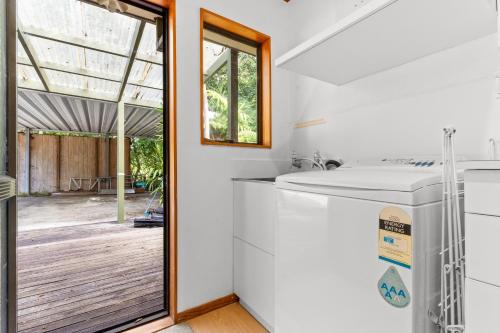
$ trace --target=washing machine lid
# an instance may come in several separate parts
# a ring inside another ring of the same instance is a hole
[[[367,200],[415,206],[442,201],[441,167],[428,168],[392,167],[388,168],[380,167],[356,167],[354,168],[340,168],[330,171],[315,171],[295,173],[284,175],[277,178],[276,183],[277,188],[287,190],[353,198]]]
[[[288,174],[278,177],[276,181],[279,189],[285,187],[289,184],[312,185],[326,187],[366,189],[373,190],[381,190],[405,192],[413,192],[431,185],[441,184],[441,172],[440,168],[429,168],[425,169],[404,167],[400,168],[368,167],[358,167],[356,168],[339,168],[335,170],[327,171],[315,171],[294,173]]]

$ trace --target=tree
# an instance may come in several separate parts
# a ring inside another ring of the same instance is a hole
[[[249,143],[256,143],[258,135],[257,125],[258,121],[257,102],[257,57],[240,51],[238,54],[238,142]],[[207,97],[209,110],[214,113],[209,122],[210,130],[210,139],[222,141],[227,140],[228,136],[228,116],[229,112],[228,93],[228,78],[227,63],[211,76],[205,80]]]

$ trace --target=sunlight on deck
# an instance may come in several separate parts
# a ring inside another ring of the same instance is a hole
[[[19,289],[18,296],[18,333],[70,332],[93,332],[160,311],[164,308],[163,228],[141,229],[134,229],[131,224],[99,223],[95,224],[20,232],[18,240]]]

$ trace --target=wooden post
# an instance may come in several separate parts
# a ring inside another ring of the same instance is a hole
[[[233,142],[238,142],[238,51],[233,49],[232,48],[228,54],[227,70],[228,76],[228,105],[229,109],[228,116],[229,124],[228,129],[229,133],[229,139]]]
[[[124,112],[124,101],[119,101],[117,108],[117,191],[118,213],[118,222],[122,224],[125,220],[125,209],[124,205],[125,195],[125,188],[124,184],[125,178],[125,170],[124,166],[125,162],[124,139],[124,125],[125,121]]]
[[[30,195],[31,181],[30,156],[31,158],[30,149],[30,129],[25,127],[25,167],[24,165],[25,171],[25,185],[24,192],[28,195]]]
[[[109,134],[106,134],[105,136],[104,149],[104,177],[109,177],[110,171],[110,161],[109,157],[110,147],[110,141]]]
[[[61,183],[61,164],[62,166],[61,159],[62,155],[61,148],[61,136],[58,136],[57,145],[57,191],[62,192]]]

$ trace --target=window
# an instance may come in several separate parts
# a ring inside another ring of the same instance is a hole
[[[249,28],[202,9],[201,14],[201,120],[201,144],[226,145],[271,148],[271,97],[270,70],[271,66],[270,47],[270,38]]]

